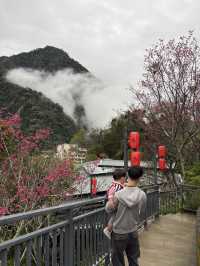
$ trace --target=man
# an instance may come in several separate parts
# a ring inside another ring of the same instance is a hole
[[[113,229],[111,242],[112,248],[112,262],[113,266],[125,266],[124,257],[124,253],[125,251],[129,262],[129,266],[138,266],[138,259],[140,255],[140,250],[137,230],[140,219],[140,215],[141,217],[145,211],[146,205],[146,195],[138,186],[139,180],[143,173],[143,169],[140,167],[130,167],[128,171],[128,182],[125,188],[115,193],[113,201],[109,201],[106,205],[106,211],[109,213],[116,213],[113,222]]]

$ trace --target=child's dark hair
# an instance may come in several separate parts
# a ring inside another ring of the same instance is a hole
[[[114,180],[118,180],[122,177],[126,177],[126,173],[124,169],[116,169],[113,174],[113,178]]]
[[[143,168],[139,166],[133,166],[131,167],[130,167],[128,171],[128,175],[131,180],[138,180],[143,174]]]

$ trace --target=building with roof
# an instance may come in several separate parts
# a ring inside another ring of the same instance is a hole
[[[77,188],[77,195],[78,193],[89,194],[90,192],[90,188],[91,184],[90,181],[92,177],[96,177],[97,181],[97,191],[100,192],[107,191],[108,187],[111,185],[113,178],[112,179],[113,173],[114,171],[119,168],[124,168],[124,161],[121,160],[103,159],[102,160],[96,161],[87,162],[82,165],[81,174],[81,175],[85,176],[84,184],[81,187],[81,189]],[[155,181],[154,166],[153,162],[143,161],[140,163],[144,170],[144,174],[140,181],[140,185],[151,185],[155,184]],[[158,184],[160,184],[167,183],[167,179],[165,175],[159,172],[157,172],[157,180]],[[131,165],[130,160],[128,164],[130,167]]]
[[[69,159],[74,161],[75,163],[80,164],[84,163],[86,160],[87,150],[86,148],[82,148],[80,147],[76,144],[62,144],[57,146],[57,151],[56,155],[61,159]]]

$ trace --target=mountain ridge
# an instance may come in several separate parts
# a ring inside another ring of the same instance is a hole
[[[21,87],[15,84],[8,82],[5,77],[8,71],[17,68],[26,68],[53,73],[63,69],[70,68],[75,73],[90,73],[87,69],[78,62],[73,59],[65,52],[61,49],[51,46],[46,46],[43,48],[38,48],[29,52],[26,52],[10,56],[9,57],[5,56],[0,57],[0,108],[6,108],[10,113],[20,112],[22,119],[22,130],[27,133],[31,133],[40,128],[50,128],[53,132],[48,142],[48,148],[64,142],[69,142],[71,138],[78,128],[74,120],[63,112],[63,108],[58,104],[53,102],[41,93],[28,88]]]
[[[73,59],[63,50],[62,49],[47,45],[43,48],[39,48],[32,50],[28,52],[23,52],[15,55],[9,56],[4,56],[0,57],[0,70],[2,64],[7,71],[11,69],[20,67],[29,68],[40,70],[44,70],[48,72],[53,72],[64,69],[65,68],[71,68],[74,72],[75,73],[85,73],[89,72],[86,68],[82,66],[79,62]],[[51,57],[52,59],[53,57],[53,65],[52,62]]]

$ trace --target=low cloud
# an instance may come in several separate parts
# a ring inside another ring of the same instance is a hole
[[[128,108],[129,100],[131,96],[129,90],[125,89],[125,86],[107,86],[97,79],[92,76],[88,73],[82,74],[75,74],[71,69],[66,69],[58,71],[54,74],[42,71],[39,71],[31,69],[18,68],[9,71],[6,77],[8,81],[23,87],[32,89],[42,93],[53,101],[60,104],[63,108],[64,112],[76,120],[75,111],[75,107],[78,105],[82,105],[85,110],[85,116],[81,117],[85,121],[81,121],[90,128],[97,127],[106,127],[113,117],[115,117],[118,111],[122,111]]]

